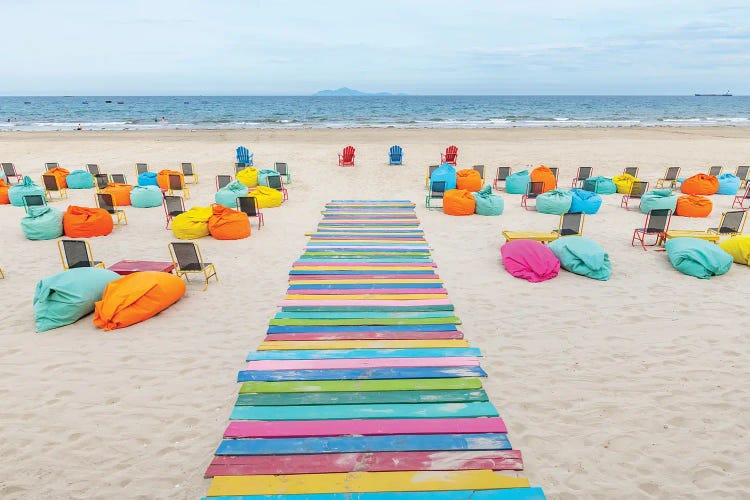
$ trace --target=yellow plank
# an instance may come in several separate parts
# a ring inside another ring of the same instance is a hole
[[[557,233],[551,232],[523,231],[503,231],[502,234],[507,242],[508,241],[523,239],[527,239],[545,242],[553,241],[559,237]]]
[[[528,479],[507,476],[488,470],[465,470],[461,471],[408,471],[386,472],[360,472],[316,474],[231,476],[215,476],[208,491],[208,496],[236,495],[252,495],[336,493],[429,491],[464,490],[480,490],[510,488],[525,488],[530,486]]]
[[[709,241],[716,242],[719,240],[719,235],[715,233],[709,233],[705,231],[693,230],[669,230],[666,234],[667,239],[673,238],[688,237],[697,238]]]
[[[289,294],[284,298],[287,300],[372,300],[417,300],[440,299],[448,299],[448,294],[364,294],[328,295],[311,295]]]
[[[350,340],[328,341],[280,341],[262,342],[259,346],[257,350],[261,351],[270,350],[308,350],[351,349],[361,349],[382,348],[387,349],[410,348],[454,348],[469,347],[469,341],[462,339],[447,339],[445,340]]]
[[[412,279],[400,279],[390,278],[382,279],[378,278],[358,279],[349,279],[343,278],[341,279],[319,280],[310,280],[306,279],[294,280],[289,280],[291,284],[411,284],[432,283],[443,284],[442,280],[438,278]]]

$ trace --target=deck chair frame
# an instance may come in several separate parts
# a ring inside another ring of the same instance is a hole
[[[214,277],[218,283],[219,279],[214,264],[204,261],[198,245],[192,242],[171,242],[168,246],[174,267],[175,274],[179,277],[184,277],[189,283],[189,274],[201,274],[204,276],[205,284],[203,291],[207,290],[209,278]],[[178,252],[177,248],[181,248],[186,249],[192,246],[195,257],[195,262],[189,262],[185,268],[182,267],[178,258]]]
[[[184,177],[187,184],[188,182],[187,178],[189,177],[193,178],[191,184],[198,184],[198,176],[195,172],[195,165],[191,162],[181,162],[180,167]]]
[[[57,177],[51,174],[42,174],[42,182],[45,192],[45,196],[52,200],[52,193],[56,192],[60,195],[60,199],[66,198],[68,197],[67,188],[63,188],[58,184]]]
[[[723,170],[723,166],[710,166],[707,172],[709,176],[715,176],[717,177],[722,174]]]
[[[28,208],[32,206],[47,206],[46,200],[46,196],[42,195],[32,194],[34,195],[24,195],[23,198],[24,209],[27,214],[28,212]]]
[[[110,174],[110,176],[111,182],[121,184],[128,184],[125,174]]]
[[[439,165],[431,165],[427,167],[428,171],[427,175],[425,179],[425,184],[426,188],[430,189],[430,185],[431,177],[435,170],[439,169]]]
[[[184,180],[184,176],[180,176],[179,174],[168,174],[168,187],[167,194],[171,196],[174,194],[174,191],[181,191],[185,199],[190,199],[190,190],[186,185]]]
[[[136,178],[143,173],[148,172],[149,170],[149,164],[147,163],[135,163],[136,177]]]
[[[46,162],[44,163],[45,167],[45,171],[47,171],[51,170],[55,168],[59,168],[60,166],[58,162]]]
[[[484,185],[485,173],[485,165],[473,165],[471,168],[479,173],[482,181],[482,185]]]
[[[544,186],[544,182],[540,181],[531,181],[527,183],[526,189],[526,193],[522,195],[521,201],[521,205],[524,209],[529,210],[528,200],[535,200],[539,195],[543,194]]]
[[[260,230],[264,224],[264,216],[258,205],[257,197],[247,196],[236,197],[236,206],[237,210],[245,214],[250,218],[257,218],[258,230]]]
[[[430,188],[426,197],[425,202],[426,208],[430,210],[438,208],[442,208],[442,204],[440,207],[432,207],[432,200],[435,199],[443,200],[446,185],[446,181],[434,181],[430,183]]]
[[[578,167],[577,174],[573,179],[571,185],[572,188],[578,188],[582,182],[583,182],[591,176],[593,172],[593,167]]]
[[[502,180],[503,183],[512,172],[512,167],[507,167],[501,166],[497,168],[495,177],[493,181],[493,189],[500,191],[499,184]]]
[[[585,213],[570,213],[562,214],[559,221],[558,228],[551,231],[560,237],[575,236],[580,236],[583,234],[583,230],[585,219]]]
[[[630,175],[636,178],[638,177],[639,167],[627,167],[623,169],[623,175]]]
[[[166,219],[166,224],[165,228],[169,230],[169,225],[172,219],[178,215],[185,212],[184,198],[180,196],[174,195],[163,195],[163,205],[165,213]],[[179,209],[175,205],[179,202]]]
[[[737,208],[738,205],[742,209],[750,208],[750,183],[746,183],[744,193],[740,195],[735,195],[731,208]],[[743,206],[746,199],[749,203],[748,207]]]
[[[224,174],[220,174],[215,176],[215,184],[217,192],[224,187],[233,181],[232,175]]]
[[[95,185],[96,190],[99,191],[106,188],[110,182],[110,178],[108,174],[104,173],[100,173],[96,174],[93,174]]]
[[[288,166],[288,163],[284,162],[275,162],[273,169],[278,172],[281,176],[285,177],[285,182],[288,186],[291,182],[291,177]]]
[[[95,175],[100,173],[100,169],[98,164],[86,164],[85,166],[87,171],[92,175]]]
[[[621,203],[621,207],[628,209],[630,208],[629,205],[630,200],[635,199],[639,199],[639,205],[643,195],[648,191],[649,183],[645,181],[634,181],[631,185],[631,187],[628,193],[622,196]]]
[[[750,166],[746,165],[741,165],[736,168],[735,172],[735,176],[739,177],[741,181],[741,188],[747,185],[748,181],[748,174],[750,174]]]
[[[87,267],[106,268],[103,262],[94,260],[94,259],[90,244],[87,240],[59,239],[57,242],[59,252],[64,271],[72,268]],[[72,267],[70,265],[68,250],[64,247],[78,247],[83,244],[83,248],[88,260],[80,260],[74,263]],[[88,265],[77,265],[83,263]]]
[[[20,183],[23,179],[23,175],[18,173],[13,162],[4,162],[0,164],[9,184],[11,184],[10,178],[16,178],[16,183]]]
[[[730,237],[742,234],[744,229],[747,218],[747,210],[740,210],[738,211],[727,211],[722,213],[718,226],[715,228],[708,228],[707,232],[714,234],[720,237],[724,236],[728,236]],[[730,220],[731,227],[726,225],[728,217]]]
[[[659,246],[666,238],[672,215],[672,210],[668,209],[653,209],[647,213],[643,226],[635,229],[631,241],[631,246],[635,246],[635,242],[637,239],[645,252],[648,246]],[[665,222],[657,227],[651,224],[654,217],[666,217]],[[656,240],[653,244],[647,244],[645,239],[649,236],[655,236]]]
[[[674,189],[678,183],[677,179],[680,173],[681,167],[668,167],[665,172],[664,176],[656,181],[655,189],[660,189],[664,187],[665,183],[668,183],[670,189]]]
[[[279,175],[268,175],[266,178],[266,186],[273,189],[280,191],[282,194],[282,203],[288,200],[288,191],[284,184],[282,177]]]
[[[100,193],[102,192],[94,194],[95,202],[97,207],[107,211],[115,220],[115,224],[119,226],[123,222],[126,226],[128,223],[127,217],[124,210],[119,208],[114,202],[114,196],[110,193]]]

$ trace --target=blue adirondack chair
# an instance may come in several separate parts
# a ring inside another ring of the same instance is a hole
[[[237,163],[240,163],[246,166],[253,166],[253,153],[250,153],[246,147],[241,146],[236,149],[236,153]]]
[[[390,148],[389,153],[389,165],[402,165],[403,154],[401,146],[395,145]]]

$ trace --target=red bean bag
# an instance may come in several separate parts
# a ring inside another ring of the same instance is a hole
[[[469,191],[457,189],[444,191],[443,206],[444,214],[457,216],[474,215],[476,203],[473,196]]]
[[[712,209],[712,201],[704,196],[686,195],[678,197],[675,213],[678,216],[701,218],[710,216]]]
[[[61,188],[67,188],[67,184],[66,179],[70,172],[68,170],[61,167],[55,167],[45,172],[44,175],[53,175],[57,181],[57,185]]]
[[[482,179],[478,171],[471,169],[463,169],[456,172],[456,185],[457,189],[475,192],[482,189]]]
[[[541,165],[535,169],[530,173],[531,182],[544,182],[543,191],[544,192],[551,190],[556,189],[556,179],[554,174],[547,166]]]
[[[249,237],[251,233],[250,219],[245,213],[230,209],[219,204],[212,204],[213,214],[208,221],[208,228],[212,237],[221,240],[232,240],[243,239]]]
[[[112,195],[114,204],[119,207],[131,205],[130,193],[133,187],[132,185],[110,182],[109,185],[100,192],[107,193]]]
[[[165,189],[169,189],[169,175],[179,175],[181,179],[181,184],[185,185],[184,184],[184,176],[182,172],[173,170],[166,169],[158,172],[157,177],[157,183],[160,188]]]
[[[719,182],[718,177],[700,173],[702,174],[697,174],[684,180],[681,185],[681,191],[686,194],[693,195],[711,195],[717,193],[719,186]]]
[[[514,240],[506,243],[500,248],[503,265],[512,276],[524,279],[531,282],[539,282],[548,280],[557,276],[561,265],[559,260],[548,246],[534,240]]]
[[[4,179],[0,179],[0,204],[10,204],[9,193],[8,195],[9,188],[10,186],[6,184],[5,180]]]
[[[76,206],[70,205],[63,216],[63,226],[65,235],[74,238],[84,238],[109,235],[112,231],[114,226],[111,214],[103,209]]]

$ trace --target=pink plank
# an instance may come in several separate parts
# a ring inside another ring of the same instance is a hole
[[[266,360],[250,361],[247,366],[247,370],[294,370],[317,369],[343,369],[366,368],[413,367],[432,367],[479,366],[479,359],[475,357],[431,357],[427,358],[386,358],[364,359],[337,359],[285,360]]]
[[[381,339],[390,340],[427,340],[450,339],[461,339],[465,336],[459,331],[445,331],[429,332],[415,331],[413,332],[358,332],[302,333],[272,334],[265,336],[264,341],[320,340],[377,340]]]
[[[304,266],[305,267],[347,266],[366,267],[390,267],[394,266],[403,267],[415,267],[422,268],[422,267],[433,268],[437,266],[432,262],[408,262],[404,263],[396,262],[386,262],[388,263],[376,262],[348,261],[334,260],[336,261],[320,262],[315,262],[297,261],[293,264],[293,268]]]
[[[429,247],[425,245],[413,246],[400,245],[368,246],[348,245],[341,243],[343,244],[329,245],[325,245],[306,247],[306,251],[312,251],[328,249],[337,249],[357,250],[365,252],[397,250],[412,250],[425,251],[429,250]]]
[[[330,289],[294,289],[287,292],[288,294],[303,295],[345,295],[368,294],[390,294],[394,295],[415,294],[447,294],[446,288],[364,288],[360,289],[348,288],[332,288]],[[418,284],[413,285],[418,286]]]
[[[441,305],[451,305],[450,299],[390,300],[375,300],[362,299],[360,300],[352,299],[350,300],[284,300],[278,303],[280,307],[303,306],[315,307],[318,306],[403,306],[401,307],[412,306]]]
[[[364,279],[371,279],[375,281],[379,279],[439,279],[439,275],[435,273],[421,274],[392,274],[353,274],[339,275],[323,274],[291,275],[289,276],[289,280],[293,281],[298,280],[330,280],[353,279],[359,280]]]

